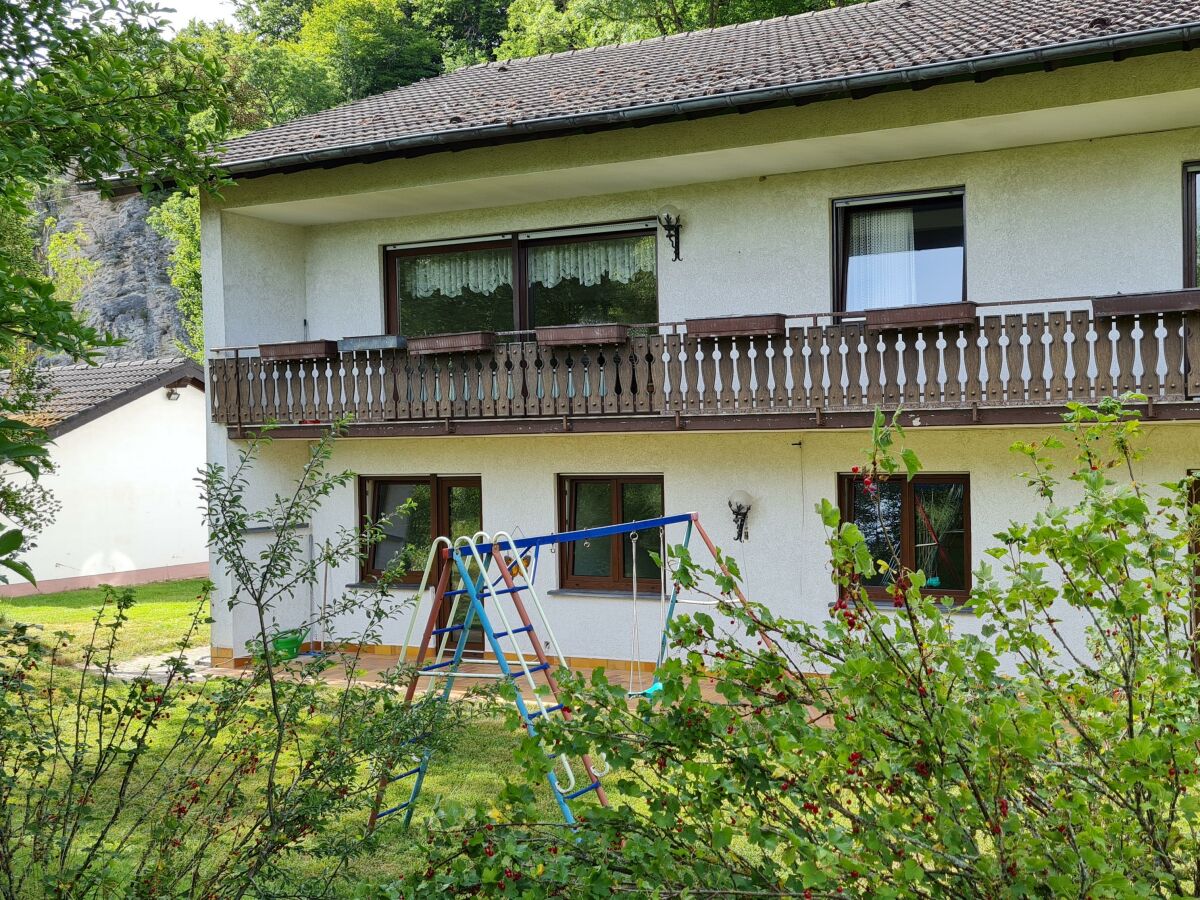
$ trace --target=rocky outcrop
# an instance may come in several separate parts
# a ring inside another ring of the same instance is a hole
[[[152,203],[139,194],[104,200],[97,193],[66,185],[40,201],[42,216],[56,218],[58,230],[70,230],[80,221],[89,240],[82,248],[86,256],[100,264],[84,291],[80,311],[91,325],[125,339],[123,345],[105,350],[106,360],[145,359],[179,354],[176,342],[182,335],[176,289],[170,284],[168,269],[171,243],[157,234],[145,220]]]

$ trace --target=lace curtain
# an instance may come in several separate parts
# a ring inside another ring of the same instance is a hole
[[[528,250],[528,282],[551,288],[566,280],[576,279],[584,286],[596,286],[606,277],[615,282],[630,283],[638,273],[656,271],[655,241],[651,236],[533,247]],[[426,298],[439,294],[445,297],[460,297],[467,291],[486,295],[513,284],[512,253],[506,248],[433,254],[408,258],[401,261],[400,275],[406,297]]]
[[[401,261],[401,273],[406,297],[427,298],[439,293],[446,297],[459,297],[466,291],[487,295],[512,284],[512,253],[508,248],[442,253],[413,257]]]
[[[913,208],[904,206],[890,208],[855,210],[851,212],[849,240],[849,258],[846,299],[847,309],[855,311],[909,305],[916,302],[916,276]]]
[[[649,237],[619,239],[533,247],[528,250],[528,282],[551,289],[564,280],[577,279],[583,286],[595,286],[606,276],[612,281],[628,284],[641,272],[654,273],[656,265],[654,239]]]

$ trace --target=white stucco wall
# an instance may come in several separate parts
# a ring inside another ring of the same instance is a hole
[[[207,536],[201,520],[199,487],[195,480],[204,463],[207,406],[202,391],[184,386],[175,401],[167,400],[166,390],[156,390],[58,437],[50,448],[56,469],[43,480],[62,506],[56,519],[38,538],[37,546],[24,557],[40,581],[52,586],[53,581],[162,569],[165,578],[174,567],[193,566],[207,562]]]
[[[866,438],[860,431],[825,431],[730,434],[602,435],[547,435],[495,438],[411,438],[344,441],[337,449],[333,468],[375,474],[478,475],[481,479],[485,531],[504,530],[530,535],[556,531],[555,485],[558,474],[662,473],[667,514],[696,511],[715,542],[740,561],[751,597],[784,615],[816,622],[828,616],[833,595],[824,545],[825,532],[813,508],[823,498],[836,499],[836,475],[861,462]],[[1013,520],[1025,521],[1038,502],[1018,476],[1027,466],[1009,448],[1014,440],[1036,440],[1055,428],[909,430],[909,441],[930,473],[969,473],[973,568],[980,563],[995,534]],[[633,654],[631,599],[550,592],[558,587],[557,557],[545,553],[536,582],[565,654],[577,657],[627,659]],[[1177,480],[1190,468],[1200,468],[1200,424],[1147,424],[1148,455],[1139,474],[1147,485]],[[355,521],[357,494],[351,487],[331,496],[312,524],[316,541]],[[725,498],[739,488],[757,498],[749,520],[750,540],[738,546]],[[640,604],[641,659],[653,660],[658,647],[658,604],[651,585],[650,596]],[[293,449],[265,461],[272,475],[255,491],[265,496],[281,473],[295,474],[302,459]],[[275,610],[280,625],[293,625],[307,618],[310,601],[305,595]],[[407,616],[397,616],[383,628],[382,644],[401,644],[408,622]],[[232,639],[237,651],[254,630],[247,616],[234,631],[224,622],[219,640]],[[337,624],[335,634],[347,639],[358,633],[363,621],[347,616]],[[358,573],[351,566],[330,575],[335,590],[357,581]],[[1084,623],[1064,610],[1065,630],[1078,647]],[[955,618],[962,631],[975,630],[979,620],[965,613]],[[691,546],[698,560],[708,556],[696,538]],[[683,528],[676,525],[667,539],[682,541]],[[427,608],[417,614],[422,624]]]
[[[671,261],[666,240],[659,239],[659,318],[665,322],[696,316],[779,311],[795,315],[831,309],[831,202],[838,198],[957,185],[965,186],[968,298],[981,302],[1066,297],[1176,289],[1182,286],[1182,164],[1200,156],[1200,128],[1187,130],[869,165],[435,215],[298,228],[224,212],[221,263],[225,288],[223,321],[210,329],[212,346],[301,338],[306,318],[310,337],[335,338],[383,331],[383,245],[648,217],[667,201],[679,207],[683,214],[682,261]]]

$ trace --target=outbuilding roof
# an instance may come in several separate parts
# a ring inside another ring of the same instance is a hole
[[[913,85],[1137,53],[1189,47],[1200,35],[1200,0],[876,0],[868,3],[625,44],[473,66],[233,139],[221,157],[233,176],[282,171],[553,134],[859,94],[908,84]]]
[[[50,397],[34,414],[20,417],[26,422],[48,430],[52,436],[58,436],[159,388],[190,385],[203,389],[203,371],[195,361],[180,356],[143,360],[50,366],[43,370],[48,378]],[[0,372],[0,391],[8,387],[8,371]]]

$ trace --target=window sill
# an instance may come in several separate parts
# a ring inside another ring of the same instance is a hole
[[[629,601],[633,599],[632,591],[574,588],[557,588],[546,591],[546,595],[554,598],[603,599]],[[658,591],[652,593],[639,591],[638,601],[657,601],[661,598]]]
[[[389,585],[387,589],[390,591],[413,591],[420,587],[418,582],[412,583],[397,583]],[[346,585],[346,589],[356,589],[360,590],[377,588],[380,585],[375,581],[360,581]]]
[[[974,607],[969,603],[964,601],[963,603],[949,604],[934,602],[935,608],[943,613],[975,617]],[[867,602],[881,612],[898,612],[900,608],[896,607],[891,600],[880,598],[868,598]],[[835,609],[835,604],[831,602],[826,606],[830,610]]]

